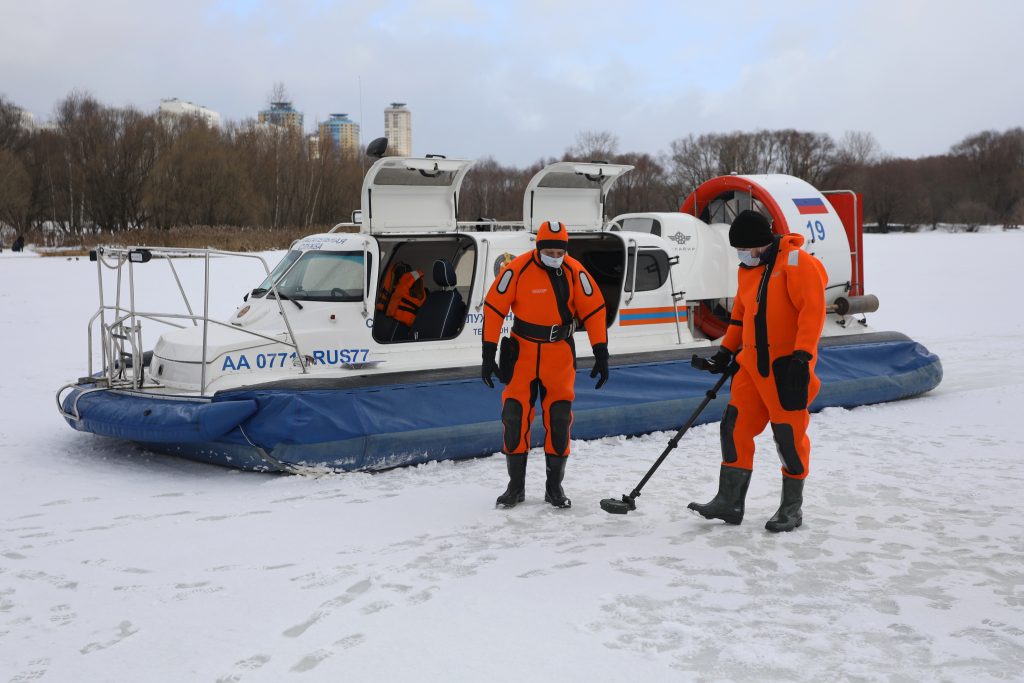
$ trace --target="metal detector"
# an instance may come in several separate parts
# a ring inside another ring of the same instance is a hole
[[[707,391],[704,399],[687,421],[668,443],[668,445],[654,464],[629,495],[622,495],[621,499],[607,498],[600,501],[601,508],[610,514],[625,514],[636,509],[635,499],[640,496],[641,490],[672,450],[677,446],[679,441],[697,419],[709,403],[716,398],[717,394],[728,380],[740,367],[734,359],[725,370],[715,386]]]

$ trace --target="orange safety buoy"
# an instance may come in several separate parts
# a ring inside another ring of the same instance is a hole
[[[693,318],[695,326],[711,340],[718,339],[725,335],[729,325],[728,319],[724,319],[714,313],[713,309],[714,303],[712,300],[703,300],[698,302]]]

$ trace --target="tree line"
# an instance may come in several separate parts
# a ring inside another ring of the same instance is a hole
[[[334,224],[358,206],[362,173],[359,160],[344,156],[326,142],[312,151],[303,133],[292,128],[256,125],[251,121],[211,128],[199,117],[144,114],[135,109],[105,107],[89,95],[74,93],[57,104],[53,126],[29,131],[21,125],[19,109],[0,97],[0,221],[19,233],[45,230],[79,238],[96,231],[119,232],[142,228],[168,229],[199,226],[243,226],[272,229],[308,228]]]
[[[0,95],[0,221],[8,244],[15,234],[54,235],[73,242],[93,233],[227,226],[265,230],[313,230],[344,221],[358,205],[366,158],[343,155],[325,140],[315,149],[301,131],[243,121],[212,129],[199,117],[173,117],[102,105],[88,94],[74,92],[57,104],[53,126],[35,129],[24,128],[17,106]],[[620,151],[614,133],[582,131],[560,157],[543,159],[526,168],[503,165],[491,157],[479,160],[467,176],[460,197],[460,219],[520,220],[523,192],[530,177],[549,162],[568,159],[630,164],[636,168],[617,182],[606,208],[608,216],[633,211],[675,211],[694,188],[712,177],[727,174],[784,173],[799,177],[821,189],[853,189],[864,194],[866,222],[881,230],[930,227],[949,222],[972,230],[985,223],[1013,227],[1024,223],[1024,128],[988,131],[969,136],[942,155],[911,159],[886,157],[871,134],[851,131],[837,141],[827,134],[789,130],[777,130],[689,135],[671,141],[667,152],[656,155]]]

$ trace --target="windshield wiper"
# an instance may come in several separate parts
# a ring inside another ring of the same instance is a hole
[[[256,297],[264,295],[268,290],[267,288],[260,287],[252,290],[250,295]]]
[[[294,304],[301,310],[305,307],[298,301],[288,296],[282,292],[278,288],[277,293],[280,299],[290,301]],[[272,290],[268,295],[268,299],[273,293]]]

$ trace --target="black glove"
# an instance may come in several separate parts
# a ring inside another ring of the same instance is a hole
[[[494,386],[491,376],[495,375],[501,378],[501,371],[496,361],[497,349],[497,344],[489,342],[484,342],[482,346],[482,364],[481,375],[483,383],[492,389]]]
[[[809,383],[809,363],[812,358],[811,354],[800,350],[796,350],[789,357],[789,372],[785,382],[786,389],[794,392],[805,391]]]
[[[594,360],[594,365],[589,377],[594,378],[600,375],[600,378],[595,386],[595,390],[600,388],[605,384],[609,377],[609,368],[608,364],[609,354],[606,343],[600,343],[593,346]]]
[[[691,361],[691,366],[696,369],[709,372],[713,374],[720,374],[726,371],[733,358],[733,353],[722,345],[715,354],[709,359],[693,355]]]
[[[772,363],[772,367],[780,402],[784,410],[805,410],[808,402],[808,392],[810,376],[809,365],[812,355],[804,351],[798,350],[789,355],[778,358]]]

